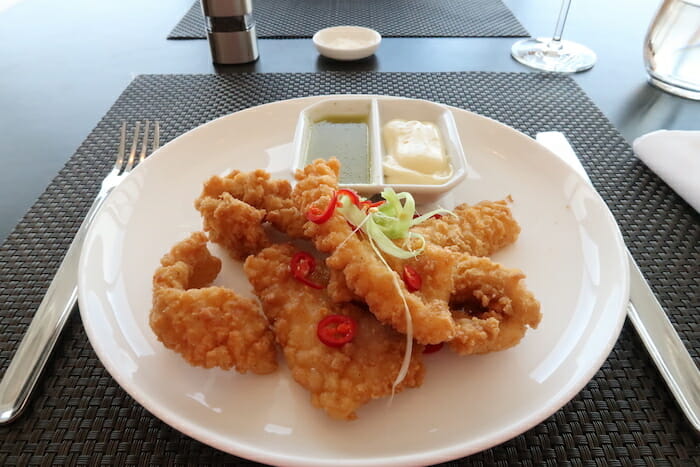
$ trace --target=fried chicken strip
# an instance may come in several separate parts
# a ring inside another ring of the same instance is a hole
[[[454,289],[454,269],[456,258],[454,254],[447,250],[431,244],[428,244],[423,252],[419,256],[402,261],[389,261],[393,269],[399,274],[401,274],[405,266],[412,268],[418,275],[421,279],[421,286],[419,290],[414,293],[422,297],[425,302],[436,301],[448,303]]]
[[[295,207],[290,198],[292,188],[289,181],[280,179],[271,179],[270,174],[262,169],[246,173],[235,170],[223,177],[215,175],[205,182],[202,193],[196,204],[202,199],[211,198],[218,199],[224,193],[229,193],[232,197],[265,212],[264,220],[269,222],[277,229],[294,238],[303,238],[303,227],[306,220]]]
[[[203,228],[208,234],[211,241],[220,245],[236,260],[243,260],[249,255],[256,253],[266,247],[271,243],[263,224],[265,212],[235,198],[229,192],[223,192],[217,197],[202,196],[196,200],[196,207],[203,217]]]
[[[413,328],[413,339],[422,344],[435,344],[450,340],[455,334],[455,324],[446,300],[426,300],[423,296],[408,292],[400,275],[385,264],[366,239],[352,233],[352,229],[337,211],[325,222],[318,224],[306,222],[305,233],[312,240],[319,251],[331,253],[326,262],[331,269],[343,272],[347,289],[362,299],[379,321],[392,326],[401,333],[407,333],[409,323],[405,314],[408,307]],[[296,174],[298,182],[291,196],[300,212],[307,212],[313,205],[323,211],[330,201],[337,187],[339,166],[337,159],[315,161]]]
[[[161,266],[155,272],[153,279],[153,306],[150,313],[150,326],[158,338],[166,347],[179,353],[190,364],[207,368],[218,367],[225,369],[235,368],[240,373],[250,372],[264,374],[275,371],[277,367],[274,337],[257,302],[239,296],[231,290],[220,287],[208,286],[219,273],[221,266],[220,260],[211,255],[206,246],[208,237],[200,231],[175,245],[161,260]]]
[[[516,241],[520,232],[520,227],[513,217],[506,200],[498,201],[483,201],[474,205],[461,204],[452,210],[455,215],[446,215],[439,218],[431,218],[412,228],[414,232],[422,234],[428,242],[455,252],[466,253],[475,256],[489,256],[504,247]]]
[[[461,254],[458,258],[455,268],[454,290],[451,301],[453,307],[463,309],[453,312],[457,323],[457,334],[450,344],[451,349],[462,355],[487,353],[506,349],[518,344],[529,328],[536,328],[541,320],[540,303],[525,286],[524,281],[525,275],[519,270],[505,267],[486,258]]]
[[[324,290],[315,289],[305,285],[293,278],[289,265],[296,250],[292,245],[273,245],[245,261],[245,271],[271,322],[277,341],[281,346],[294,379],[310,392],[313,405],[322,409],[333,418],[350,420],[356,418],[356,409],[373,399],[389,395],[404,358],[405,337],[379,322],[366,310],[351,304],[336,305],[332,303]],[[317,338],[317,325],[325,317],[332,314],[351,316],[358,323],[354,339],[338,348],[326,346]],[[406,387],[417,387],[422,383],[424,371],[421,361],[422,349],[419,345],[413,352],[406,378],[396,387],[397,392]]]

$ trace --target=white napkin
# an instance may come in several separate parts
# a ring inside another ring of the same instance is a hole
[[[641,160],[670,186],[685,200],[700,213],[700,131],[675,131],[659,130],[639,137],[633,143],[633,149],[637,156]]]

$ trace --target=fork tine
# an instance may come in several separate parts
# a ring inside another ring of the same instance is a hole
[[[152,151],[153,151],[157,150],[160,146],[160,130],[159,121],[155,121],[154,130],[154,135],[153,140]]]
[[[128,160],[126,165],[124,168],[124,172],[129,172],[133,168],[135,156],[137,148],[138,142],[138,138],[140,130],[140,123],[138,120],[135,125],[131,148],[129,154]]]
[[[150,120],[146,120],[145,123],[143,136],[141,150],[139,158],[139,163],[142,162],[146,158],[149,135]]]
[[[120,133],[120,141],[116,159],[115,164],[113,170],[120,170],[124,160],[125,155],[126,135],[126,123],[127,122],[123,121],[121,126]]]

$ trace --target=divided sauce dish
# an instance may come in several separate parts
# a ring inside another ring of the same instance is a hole
[[[341,161],[340,187],[352,189],[367,197],[380,192],[388,186],[397,192],[409,191],[420,202],[432,202],[459,184],[466,176],[466,159],[452,113],[448,108],[442,105],[422,100],[395,98],[372,98],[348,96],[324,100],[301,110],[297,123],[294,138],[294,154],[292,170],[301,169],[314,159],[336,157]],[[432,183],[412,183],[391,178],[384,166],[391,151],[384,134],[388,123],[397,121],[410,122],[420,122],[423,131],[433,131],[439,139],[448,169],[442,171],[441,176]]]

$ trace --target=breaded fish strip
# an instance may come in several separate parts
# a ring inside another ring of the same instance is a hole
[[[422,234],[427,241],[455,252],[466,253],[475,256],[489,256],[504,247],[516,241],[520,232],[520,227],[513,217],[506,200],[499,201],[483,201],[474,205],[461,204],[452,210],[455,216],[447,215],[437,218],[431,218],[412,228],[414,232]]]
[[[541,320],[540,303],[525,286],[524,281],[525,275],[519,270],[505,267],[486,258],[460,254],[456,264],[454,290],[451,302],[454,308],[461,307],[464,311],[453,311],[457,324],[457,334],[450,343],[450,347],[459,354],[481,354],[506,349],[519,343],[528,328],[536,328]]]
[[[455,331],[455,324],[446,300],[425,300],[422,296],[408,292],[400,275],[385,265],[366,239],[352,233],[352,229],[340,213],[336,212],[327,221],[320,224],[307,222],[305,232],[319,251],[331,253],[326,262],[330,268],[343,272],[347,288],[362,299],[379,321],[392,326],[401,333],[407,333],[406,305],[409,310],[413,327],[413,338],[421,344],[435,344],[453,339]],[[327,161],[317,160],[296,174],[298,182],[292,194],[296,206],[302,212],[307,212],[313,205],[323,211],[330,201],[337,187],[339,164],[336,159]]]
[[[303,237],[303,227],[306,220],[295,207],[290,198],[292,190],[291,184],[286,180],[270,178],[270,174],[261,169],[246,173],[235,170],[223,177],[215,175],[206,181],[200,199],[207,198],[218,198],[224,193],[228,193],[234,198],[265,212],[264,220],[270,222],[274,227],[290,236],[297,238]]]
[[[227,192],[223,192],[217,197],[203,196],[197,199],[195,205],[203,219],[203,228],[208,234],[211,241],[220,245],[236,260],[243,260],[249,255],[256,253],[266,247],[271,243],[262,223],[265,216],[265,211],[257,209],[248,204],[233,197]]]
[[[356,418],[356,409],[373,399],[389,395],[404,358],[405,337],[378,322],[368,311],[351,304],[335,305],[330,300],[325,291],[312,288],[293,278],[289,265],[296,251],[293,246],[280,244],[269,247],[255,256],[250,256],[245,263],[245,271],[263,305],[263,309],[272,323],[277,342],[281,345],[294,379],[310,392],[313,405],[322,409],[333,418],[350,420]],[[357,324],[354,340],[339,347],[330,347],[322,343],[317,336],[317,325],[325,317],[332,314],[351,316]],[[395,390],[419,386],[423,379],[422,350],[419,345],[413,353],[406,377]]]
[[[212,256],[207,249],[207,237],[203,232],[197,232],[176,245],[161,260],[161,266],[155,272],[153,279],[153,306],[150,313],[150,326],[160,341],[168,348],[180,353],[190,364],[207,368],[218,367],[225,369],[235,368],[240,373],[251,371],[258,374],[265,374],[275,371],[277,367],[274,336],[257,302],[239,296],[231,290],[220,287],[207,287],[219,273],[221,266],[220,260]]]

